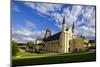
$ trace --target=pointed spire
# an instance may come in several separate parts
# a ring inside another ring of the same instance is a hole
[[[74,29],[74,23],[73,21],[72,29]]]
[[[72,27],[72,31],[74,34],[74,28],[75,30],[74,25],[74,21]]]
[[[62,24],[65,24],[65,16],[64,16]]]

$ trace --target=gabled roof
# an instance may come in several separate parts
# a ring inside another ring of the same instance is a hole
[[[61,32],[60,32],[58,33],[57,33],[47,38],[42,39],[44,40],[44,42],[55,40],[58,40],[60,38]]]

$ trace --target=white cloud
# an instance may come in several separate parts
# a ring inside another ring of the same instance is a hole
[[[18,42],[22,42],[33,41],[34,42],[37,38],[38,37],[43,37],[44,35],[44,31],[34,31],[34,32],[24,28],[24,30],[19,29],[14,31],[12,31],[12,40],[14,40]],[[25,30],[26,30],[26,31],[25,32]]]
[[[80,34],[86,37],[92,39],[90,38],[95,38],[95,22],[96,24],[95,19],[96,19],[95,16],[95,7],[90,6],[86,6],[82,8],[81,12],[82,16],[83,16],[81,21],[78,20],[77,24],[76,22],[77,29],[77,31],[78,29],[77,34]]]
[[[82,35],[89,39],[94,39],[95,37],[95,30],[96,29],[85,26],[80,26],[82,27],[78,27],[76,30],[76,34],[78,35]]]
[[[18,6],[13,4],[13,8],[12,9],[17,12],[20,13],[21,13],[21,11]]]
[[[55,12],[57,13],[52,13],[51,16],[55,17],[53,19],[59,24],[61,24],[63,19],[63,15],[59,13]]]
[[[25,27],[30,30],[35,29],[37,29],[36,24],[33,24],[35,23],[28,20],[24,20],[25,22]]]
[[[56,22],[56,24],[55,25],[60,28],[62,27],[60,26],[62,22],[64,15],[66,17],[65,21],[66,19],[66,24],[69,28],[72,24],[72,23],[76,21],[77,17],[80,13],[82,8],[82,6],[76,6],[78,5],[74,6],[76,5],[72,6],[73,7],[70,6],[63,8],[63,12],[62,13],[56,12],[52,12],[50,16],[54,17],[53,18]]]
[[[53,19],[58,23],[55,25],[61,25],[63,18],[64,14],[65,15],[67,19],[66,19],[68,24],[72,23],[76,18],[76,15],[78,15],[79,12],[81,8],[80,6],[74,6],[70,12],[70,7],[64,8],[63,13],[59,13],[58,11],[61,11],[61,7],[64,5],[60,4],[56,4],[42,3],[35,3],[29,2],[25,2],[25,6],[26,5],[32,8],[32,9],[37,11],[37,13],[38,11],[40,16],[40,14],[43,15],[41,14],[47,15],[52,17],[54,17],[50,19]],[[76,11],[76,14],[75,13],[74,11]],[[76,9],[78,10],[75,10]],[[59,27],[60,26],[58,26],[58,27]]]
[[[12,40],[16,40],[15,41],[23,43],[23,42],[32,41],[34,42],[35,41],[37,37],[43,37],[44,35],[44,31],[34,31],[33,33],[34,28],[35,30],[36,28],[35,24],[34,24],[31,22],[27,20],[26,19],[25,23],[26,21],[25,26],[20,25],[16,26],[19,28],[15,29],[12,29]]]
[[[34,10],[35,10],[40,13],[42,14],[49,15],[51,14],[49,12],[51,11],[60,10],[62,5],[56,4],[51,4],[47,3],[49,4],[45,3],[35,3],[29,2],[25,2],[25,6],[26,5],[30,7]]]
[[[71,9],[72,10],[68,10],[71,12],[68,12],[67,19],[66,20],[68,25],[71,27],[73,22],[77,23],[76,22],[76,21],[78,18],[76,17],[80,14],[82,7],[83,6],[73,5]],[[70,14],[69,15],[69,13],[70,13]]]
[[[78,16],[79,15],[82,8],[81,4],[79,7],[79,5],[75,5],[73,6],[72,7],[71,14],[74,16]]]
[[[89,37],[94,36],[95,38],[95,22],[96,24],[95,19],[95,7],[91,6],[85,6],[79,5],[75,5],[64,7],[62,13],[58,11],[61,11],[61,7],[64,5],[54,4],[37,3],[25,2],[26,5],[32,8],[32,9],[37,11],[37,13],[38,11],[40,15],[44,15],[42,14],[46,15],[51,16],[51,19],[55,20],[56,23],[54,24],[61,29],[61,25],[63,18],[64,15],[66,18],[66,25],[69,27],[71,27],[73,22],[75,22],[75,26],[78,26],[76,27],[77,33],[76,31],[77,35],[80,34],[81,34],[85,36],[89,36],[87,37],[91,36]],[[79,20],[79,17],[77,16],[82,15],[81,20]],[[50,18],[49,19],[50,21]],[[83,25],[85,26],[82,26]]]
[[[93,10],[96,8],[93,7],[88,6],[84,7],[84,9],[83,16],[88,19],[95,15],[95,11]]]

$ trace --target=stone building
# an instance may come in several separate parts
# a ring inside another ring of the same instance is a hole
[[[49,52],[54,52],[63,53],[67,53],[77,51],[78,52],[84,50],[84,38],[79,36],[76,36],[75,33],[74,23],[73,22],[72,28],[66,28],[65,20],[65,16],[63,19],[62,26],[62,31],[57,33],[53,35],[51,35],[51,32],[48,28],[46,31],[44,39],[43,37],[42,40],[38,41],[38,40],[36,41],[42,43],[44,46],[42,49]]]

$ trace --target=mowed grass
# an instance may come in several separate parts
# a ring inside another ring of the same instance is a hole
[[[33,56],[31,57],[36,56],[47,56],[49,54],[44,54],[36,53],[24,52],[17,52],[16,56],[14,58],[18,56],[23,57],[30,57]]]
[[[17,59],[30,58],[40,57],[43,56],[41,57],[48,56],[57,54],[59,53],[36,53],[24,52],[17,52],[16,56],[12,56],[12,59]]]
[[[33,57],[29,58],[25,58],[17,59],[12,59],[12,65],[15,66],[22,66],[31,65],[35,65],[48,64],[53,64],[62,63],[66,63],[79,62],[85,62],[92,61],[96,61],[96,53],[78,53],[80,54],[76,53],[74,54],[63,54],[59,55],[61,54],[57,55],[49,56],[43,57],[31,58]]]

